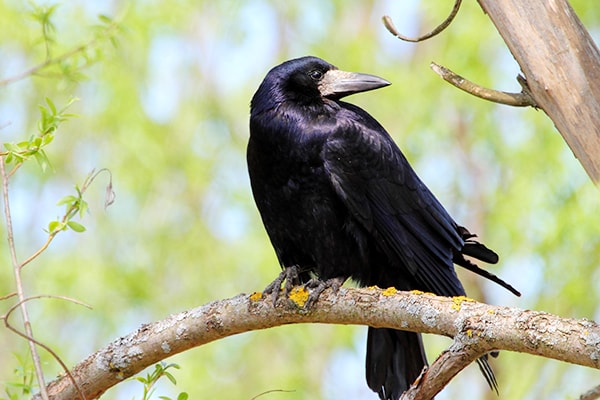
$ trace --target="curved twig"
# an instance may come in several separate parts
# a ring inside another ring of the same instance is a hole
[[[529,106],[539,108],[529,91],[525,78],[520,76],[517,79],[522,87],[522,92],[518,93],[512,93],[500,91],[483,87],[473,82],[466,79],[447,68],[431,61],[430,68],[445,80],[454,86],[466,92],[482,99],[497,103],[518,107],[524,107]]]
[[[450,25],[454,19],[458,12],[461,4],[462,0],[456,0],[452,10],[448,17],[439,25],[435,29],[428,33],[423,35],[416,38],[411,38],[403,35],[399,33],[392,21],[391,17],[386,15],[382,17],[384,25],[388,31],[398,38],[404,41],[411,42],[420,42],[428,39],[440,33]]]
[[[109,177],[109,181],[106,187],[105,196],[105,201],[104,205],[105,209],[114,203],[116,196],[112,184],[112,172],[107,168],[103,168],[97,171],[93,168],[84,181],[80,190],[80,196],[82,196],[88,188],[99,175],[104,172],[108,173]],[[45,243],[36,251],[25,260],[19,264],[19,268],[22,269],[47,249],[58,233],[62,232],[62,229],[57,229],[49,233]],[[73,214],[78,212],[78,207],[72,205],[65,213],[61,219],[60,223],[66,223]]]
[[[48,295],[37,295],[35,296],[27,297],[13,305],[0,319],[4,320],[5,327],[18,335],[44,349],[56,360],[63,369],[73,385],[80,399],[87,400],[82,390],[66,365],[58,355],[48,346],[25,333],[20,331],[9,323],[9,318],[12,313],[24,303],[35,299],[46,298],[50,298],[66,300],[90,309],[93,308],[87,304],[75,299],[64,296]]]
[[[294,390],[288,390],[278,389],[274,389],[272,390],[268,390],[261,393],[251,398],[250,400],[254,400],[258,399],[258,398],[268,394],[281,392],[282,393],[292,393],[296,391]]]

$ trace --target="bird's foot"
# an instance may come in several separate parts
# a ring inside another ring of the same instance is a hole
[[[288,297],[290,292],[293,287],[300,284],[299,272],[298,271],[298,266],[291,266],[283,269],[279,276],[263,290],[263,295],[266,296],[272,293],[273,299],[273,305],[275,305],[280,294],[281,286],[285,280],[285,283],[283,293],[284,297]]]
[[[326,288],[331,288],[336,294],[347,278],[339,277],[328,279],[326,280],[312,279],[307,282],[304,286],[306,289],[310,289],[310,293],[308,298],[304,306],[305,309],[309,309],[312,305],[319,297]]]

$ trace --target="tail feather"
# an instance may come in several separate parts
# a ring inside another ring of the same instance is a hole
[[[462,238],[464,242],[464,245],[461,251],[464,255],[468,255],[486,263],[492,264],[496,264],[499,259],[498,255],[492,250],[487,247],[483,244],[472,239],[478,235],[473,234],[467,230],[467,228],[457,225],[457,229],[459,234]]]
[[[378,394],[381,400],[398,400],[401,396],[420,375],[427,362],[422,341],[421,334],[385,328],[368,328],[366,363],[366,378],[369,387]],[[464,257],[468,256],[492,265],[498,262],[498,256],[495,252],[484,245],[474,240],[475,235],[470,233],[465,227],[457,226],[458,231],[462,238],[464,244],[461,250],[456,249],[453,258],[454,263],[463,267],[502,286],[517,296],[522,295],[514,287],[495,275],[481,268]],[[481,372],[491,389],[498,394],[498,384],[493,371],[488,361],[488,355],[497,356],[497,351],[480,357],[477,361]]]
[[[368,385],[373,391],[378,393],[381,400],[397,400],[419,376],[427,364],[421,334],[385,328],[368,328],[366,364],[366,376]]]
[[[499,394],[497,381],[494,373],[488,361],[488,354],[487,354],[477,359],[477,363],[479,367],[482,374],[486,380],[491,390],[492,390]]]
[[[487,247],[483,244],[472,239],[477,235],[472,234],[465,228],[461,226],[457,226],[459,233],[465,242],[460,252],[455,252],[453,259],[454,263],[496,283],[508,290],[517,296],[521,296],[521,293],[511,285],[500,278],[470,261],[463,256],[466,255],[489,264],[496,264],[499,259],[498,255],[492,250]]]
[[[457,254],[454,258],[454,263],[461,266],[466,269],[471,271],[496,283],[508,290],[517,296],[521,296],[521,293],[511,285],[503,280],[497,276],[488,271],[483,269],[477,265],[470,261],[464,258],[463,254]]]
[[[499,260],[499,256],[492,250],[487,247],[483,244],[472,240],[467,240],[469,241],[465,241],[464,245],[461,251],[464,254],[472,257],[489,264],[496,264]]]

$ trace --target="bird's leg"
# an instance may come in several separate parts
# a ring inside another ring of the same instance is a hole
[[[287,297],[294,286],[300,284],[300,280],[298,270],[298,266],[294,265],[295,266],[285,267],[275,280],[266,287],[263,292],[264,296],[271,294],[273,295],[273,305],[275,305],[280,293],[282,283],[285,281],[284,290],[284,296]]]
[[[336,293],[346,280],[348,278],[342,277],[337,277],[325,280],[311,279],[303,286],[308,289],[312,289],[306,302],[304,308],[309,309],[312,305],[319,297],[325,289],[330,288]]]

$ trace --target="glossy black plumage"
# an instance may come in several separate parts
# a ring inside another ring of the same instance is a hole
[[[401,290],[417,289],[447,296],[465,295],[454,269],[455,263],[493,280],[518,295],[516,290],[495,276],[483,270],[463,257],[468,255],[490,263],[498,262],[497,254],[473,239],[473,235],[457,224],[417,176],[400,150],[382,126],[361,108],[339,100],[343,96],[388,85],[386,81],[370,75],[347,73],[316,57],[304,57],[286,62],[270,70],[251,101],[250,131],[247,158],[253,194],[264,224],[282,267],[297,267],[304,283],[313,274],[323,281],[335,278],[353,279],[362,285],[393,286]],[[370,327],[367,345],[367,382],[382,399],[397,399],[419,374],[426,362],[419,334]],[[482,358],[480,365],[490,385],[495,387],[495,380],[486,360]]]

